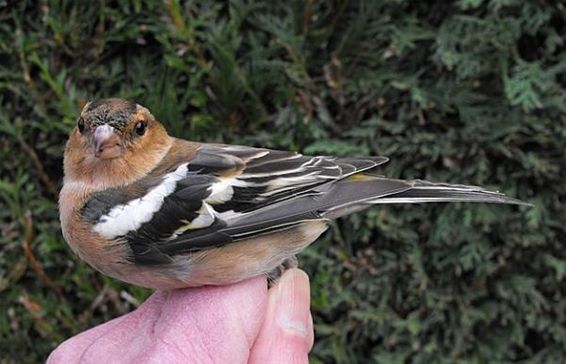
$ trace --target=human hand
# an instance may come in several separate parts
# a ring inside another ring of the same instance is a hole
[[[290,269],[285,272],[275,286],[268,290],[265,278],[259,277],[228,286],[211,286],[155,293],[135,311],[83,332],[65,341],[53,351],[47,361],[48,364],[65,363],[266,363],[308,363],[308,353],[312,347],[314,338],[310,305],[310,291],[308,277],[302,270]]]

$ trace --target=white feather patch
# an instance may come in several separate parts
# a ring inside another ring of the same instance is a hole
[[[216,204],[225,202],[229,201],[232,197],[234,192],[232,185],[233,181],[232,179],[226,179],[212,184],[209,188],[211,190],[211,194],[207,197],[205,201],[212,204]]]
[[[279,177],[271,180],[269,184],[268,191],[273,191],[278,192],[283,191],[310,184],[316,182],[317,180],[318,171],[314,171],[297,177]]]
[[[196,218],[191,221],[185,220],[180,220],[185,224],[174,231],[172,235],[167,238],[167,240],[172,240],[176,238],[180,235],[189,230],[203,228],[207,227],[213,224],[215,220],[216,212],[212,207],[205,202],[203,202],[201,208],[196,212],[199,214]]]
[[[108,239],[112,239],[126,234],[131,231],[134,231],[140,228],[142,224],[151,220],[153,216],[161,207],[165,198],[172,193],[175,189],[177,182],[186,176],[187,172],[187,164],[183,164],[174,171],[165,175],[163,181],[142,197],[131,201],[126,204],[113,207],[108,214],[102,216],[100,222],[93,226],[95,232]]]
[[[213,208],[204,201],[201,207],[198,211],[199,216],[192,220],[190,224],[188,225],[188,229],[197,229],[207,227],[213,224],[215,219],[215,212]]]

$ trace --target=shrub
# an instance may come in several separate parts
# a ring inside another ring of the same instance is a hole
[[[64,0],[0,2],[0,202],[0,294],[0,362],[38,362],[66,337],[135,308],[150,292],[99,275],[72,256],[59,231],[56,197],[62,178],[62,154],[67,135],[85,101],[114,96],[132,99],[150,108],[175,136],[202,141],[235,143],[334,155],[389,155],[393,160],[383,173],[392,177],[418,178],[488,186],[533,203],[533,208],[460,204],[380,207],[334,222],[331,231],[301,256],[302,266],[311,274],[316,340],[311,362],[449,363],[514,362],[560,362],[566,354],[566,284],[565,222],[566,58],[565,46],[566,10],[562,2],[501,0],[415,1],[232,1],[228,4],[211,1],[153,1],[77,2]]]

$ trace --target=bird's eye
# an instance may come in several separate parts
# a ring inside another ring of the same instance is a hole
[[[138,122],[136,125],[135,132],[140,136],[141,136],[145,133],[146,129],[146,124],[143,122]]]
[[[80,133],[82,134],[84,132],[85,126],[84,118],[80,117],[77,122],[77,126]]]

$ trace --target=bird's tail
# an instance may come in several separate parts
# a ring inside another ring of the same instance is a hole
[[[530,205],[519,200],[507,196],[501,193],[487,190],[481,187],[442,183],[434,183],[422,180],[406,181],[364,175],[355,176],[337,183],[324,196],[324,201],[320,201],[324,207],[322,215],[327,218],[334,218],[367,208],[371,205],[380,204],[437,202],[471,202]]]

